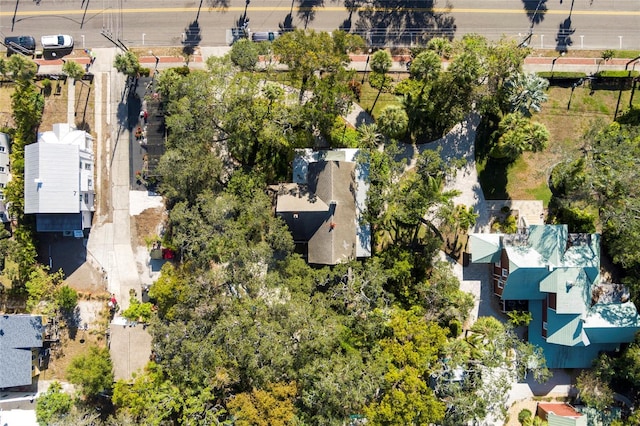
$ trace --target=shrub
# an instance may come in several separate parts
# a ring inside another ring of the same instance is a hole
[[[151,73],[151,69],[149,68],[143,67],[139,69],[139,75],[142,77],[149,77]]]
[[[369,76],[369,82],[370,86],[381,91],[389,92],[392,88],[392,79],[389,75],[373,72],[371,72]]]
[[[610,49],[609,49],[602,51],[601,58],[606,61],[607,61],[611,59],[615,56],[615,51]]]
[[[583,72],[556,71],[544,71],[535,73],[540,77],[545,78],[549,80],[556,79],[576,79],[586,78],[587,74]]]
[[[187,76],[190,72],[190,71],[189,67],[185,65],[185,66],[178,67],[172,68],[173,71],[182,76]]]
[[[558,223],[563,223],[568,225],[570,232],[581,233],[592,233],[596,232],[596,216],[588,211],[575,207],[570,208],[562,207],[558,209],[555,215]]]
[[[147,302],[142,303],[133,296],[130,299],[130,305],[122,314],[123,317],[130,321],[136,321],[140,322],[145,323],[149,322],[152,314],[152,304]]]
[[[596,77],[601,78],[634,78],[640,76],[640,71],[632,70],[602,70],[595,74]]]
[[[520,411],[518,415],[518,420],[520,423],[520,424],[524,425],[524,423],[532,417],[532,412],[528,409],[525,408]]]
[[[62,388],[59,382],[55,381],[50,384],[50,385],[47,391],[37,398],[36,407],[36,418],[39,424],[43,425],[52,424],[56,419],[69,413],[73,404],[72,397],[67,394],[62,392]]]
[[[349,88],[352,92],[358,101],[360,100],[361,92],[361,86],[362,86],[361,82],[360,82],[355,79],[351,79],[348,84]]]
[[[330,142],[332,147],[339,147],[354,148],[358,146],[359,137],[358,132],[354,129],[339,116],[334,123],[330,132]]]
[[[461,334],[462,330],[462,325],[460,321],[456,319],[451,319],[453,320],[450,320],[448,325],[449,331],[449,337],[454,338],[458,337]]]
[[[113,369],[108,349],[92,346],[87,353],[80,355],[72,360],[67,370],[67,378],[72,383],[80,385],[83,395],[87,397],[94,397],[103,392],[110,392],[113,385]]]
[[[63,285],[65,286],[60,287],[57,293],[56,300],[58,307],[64,312],[72,312],[75,308],[77,304],[78,298],[78,293],[72,288],[67,285]]]

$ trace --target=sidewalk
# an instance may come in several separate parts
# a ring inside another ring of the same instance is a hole
[[[633,58],[615,58],[605,61],[601,58],[588,58],[560,56],[538,56],[534,54],[525,59],[524,68],[525,72],[549,71],[553,69],[559,71],[581,71],[587,73],[594,73],[600,70],[624,70],[626,65]],[[166,56],[144,55],[139,58],[140,64],[147,68],[161,70],[179,66],[186,65],[185,58],[181,56]],[[222,56],[230,51],[231,47],[200,47],[199,53],[191,56],[189,60],[189,67],[195,69],[205,69],[207,58],[211,56]],[[51,60],[38,59],[34,60],[39,66],[39,73],[44,74],[60,73],[63,65],[63,59]],[[371,72],[367,59],[371,55],[361,54],[351,54],[350,68],[360,72]],[[410,59],[410,55],[394,55],[390,72],[407,72],[407,63]],[[86,67],[90,62],[90,56],[81,50],[76,50],[73,55],[66,56],[64,60],[74,61]],[[93,49],[98,61],[102,55],[100,52],[111,50],[117,53],[121,52],[115,48]],[[89,71],[92,72],[96,68],[96,64],[94,64]],[[444,61],[443,66],[447,67],[448,63]],[[104,71],[103,67],[97,67]]]

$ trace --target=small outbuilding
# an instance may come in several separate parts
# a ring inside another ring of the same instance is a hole
[[[564,403],[538,403],[536,413],[537,416],[547,421],[549,426],[587,426],[587,416],[579,412],[571,405]]]

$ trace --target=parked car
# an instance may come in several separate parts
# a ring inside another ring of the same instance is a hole
[[[58,49],[73,48],[74,44],[73,38],[68,35],[51,35],[47,36],[41,36],[41,42],[43,49]]]
[[[279,37],[281,33],[277,32],[254,32],[251,37],[252,41],[257,42],[272,41]]]
[[[11,37],[5,37],[4,43],[7,48],[7,56],[10,56],[15,53],[21,53],[27,55],[33,55],[35,51],[35,39],[31,36],[13,36]]]

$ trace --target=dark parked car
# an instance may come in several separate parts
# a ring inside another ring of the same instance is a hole
[[[27,55],[33,55],[35,51],[35,39],[30,36],[14,36],[12,37],[6,37],[4,43],[7,48],[7,56],[10,56],[15,53],[21,53]]]
[[[280,36],[280,32],[254,32],[251,37],[252,41],[256,42],[273,41]]]

